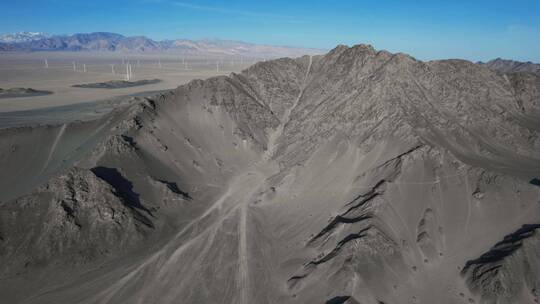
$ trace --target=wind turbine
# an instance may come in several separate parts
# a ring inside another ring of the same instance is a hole
[[[216,64],[216,72],[219,72],[219,61],[217,61]]]
[[[86,69],[86,64],[83,64],[83,72],[84,72],[88,71]]]
[[[115,76],[114,64],[110,64],[113,76],[114,74]]]
[[[49,67],[47,59],[45,58],[44,62],[45,64],[45,68],[48,68]]]
[[[158,59],[158,65],[161,70],[162,67],[161,62],[159,57]]]
[[[72,62],[73,66],[73,71],[76,71],[76,65],[75,61]]]

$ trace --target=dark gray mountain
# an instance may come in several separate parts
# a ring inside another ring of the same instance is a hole
[[[173,40],[155,41],[143,36],[128,37],[118,34],[112,33],[98,32],[96,33],[88,33],[76,34],[68,36],[55,36],[37,39],[9,42],[10,41],[0,42],[0,51],[102,51],[143,52],[173,52],[191,55],[239,55],[254,57],[275,57],[298,56],[305,54],[322,54],[324,50],[303,48],[251,44],[237,41],[221,40],[216,39],[192,40],[183,39]]]
[[[0,292],[4,301],[12,303],[496,303],[533,303],[538,300],[540,244],[536,229],[540,223],[539,185],[540,169],[540,77],[533,74],[501,74],[480,65],[460,60],[421,62],[407,55],[375,50],[369,45],[339,46],[325,55],[260,62],[241,73],[193,81],[165,94],[146,99],[93,121],[51,126],[5,129],[0,131]]]

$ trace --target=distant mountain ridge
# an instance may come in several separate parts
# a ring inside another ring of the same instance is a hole
[[[529,61],[527,62],[523,62],[511,60],[496,58],[485,63],[483,62],[478,62],[478,64],[485,66],[493,70],[503,73],[528,72],[540,75],[540,64],[534,63]]]
[[[0,39],[0,51],[107,51],[114,52],[118,51],[127,52],[176,52],[191,55],[239,55],[255,57],[296,57],[308,54],[322,54],[326,50],[281,46],[262,45],[237,41],[213,39],[194,40],[182,39],[156,41],[144,36],[124,36],[116,33],[100,32],[93,33],[81,33],[64,36],[35,36],[37,39],[23,38],[9,38],[14,35],[4,35],[5,39]]]

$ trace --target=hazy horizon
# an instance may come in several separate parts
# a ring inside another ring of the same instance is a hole
[[[202,41],[206,40],[210,41],[214,40],[219,41],[225,41],[247,43],[255,44],[260,45],[265,45],[280,46],[298,48],[310,48],[312,47],[305,47],[301,45],[274,44],[266,43],[257,43],[249,41],[238,39],[230,39],[219,37],[203,37],[197,38],[175,37],[166,38],[162,39],[158,39],[144,35],[128,35],[123,33],[107,31],[82,32],[62,33],[53,33],[35,30],[22,30],[15,32],[0,32],[0,36],[6,35],[10,35],[24,33],[37,33],[44,34],[52,36],[70,36],[80,34],[103,33],[113,34],[117,34],[121,35],[125,37],[145,37],[155,41],[180,40],[186,39],[184,40]],[[331,49],[325,48],[313,48],[314,49],[329,50]]]

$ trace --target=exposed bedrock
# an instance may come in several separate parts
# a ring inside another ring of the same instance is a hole
[[[535,226],[520,226],[540,222],[540,188],[534,181],[540,177],[539,77],[526,74],[499,74],[483,66],[459,60],[421,62],[407,55],[378,51],[365,44],[352,47],[339,46],[325,55],[260,62],[241,73],[193,81],[170,92],[149,98],[92,122],[0,130],[0,186],[1,192],[0,253],[4,283],[0,283],[0,292],[14,303],[463,303],[534,303],[539,281]]]
[[[487,251],[475,259],[467,261],[462,273],[473,290],[479,294],[486,303],[495,303],[538,302],[540,283],[538,279],[540,275],[539,253],[540,239],[537,231],[540,227],[540,224],[527,224],[512,233],[507,235]]]

